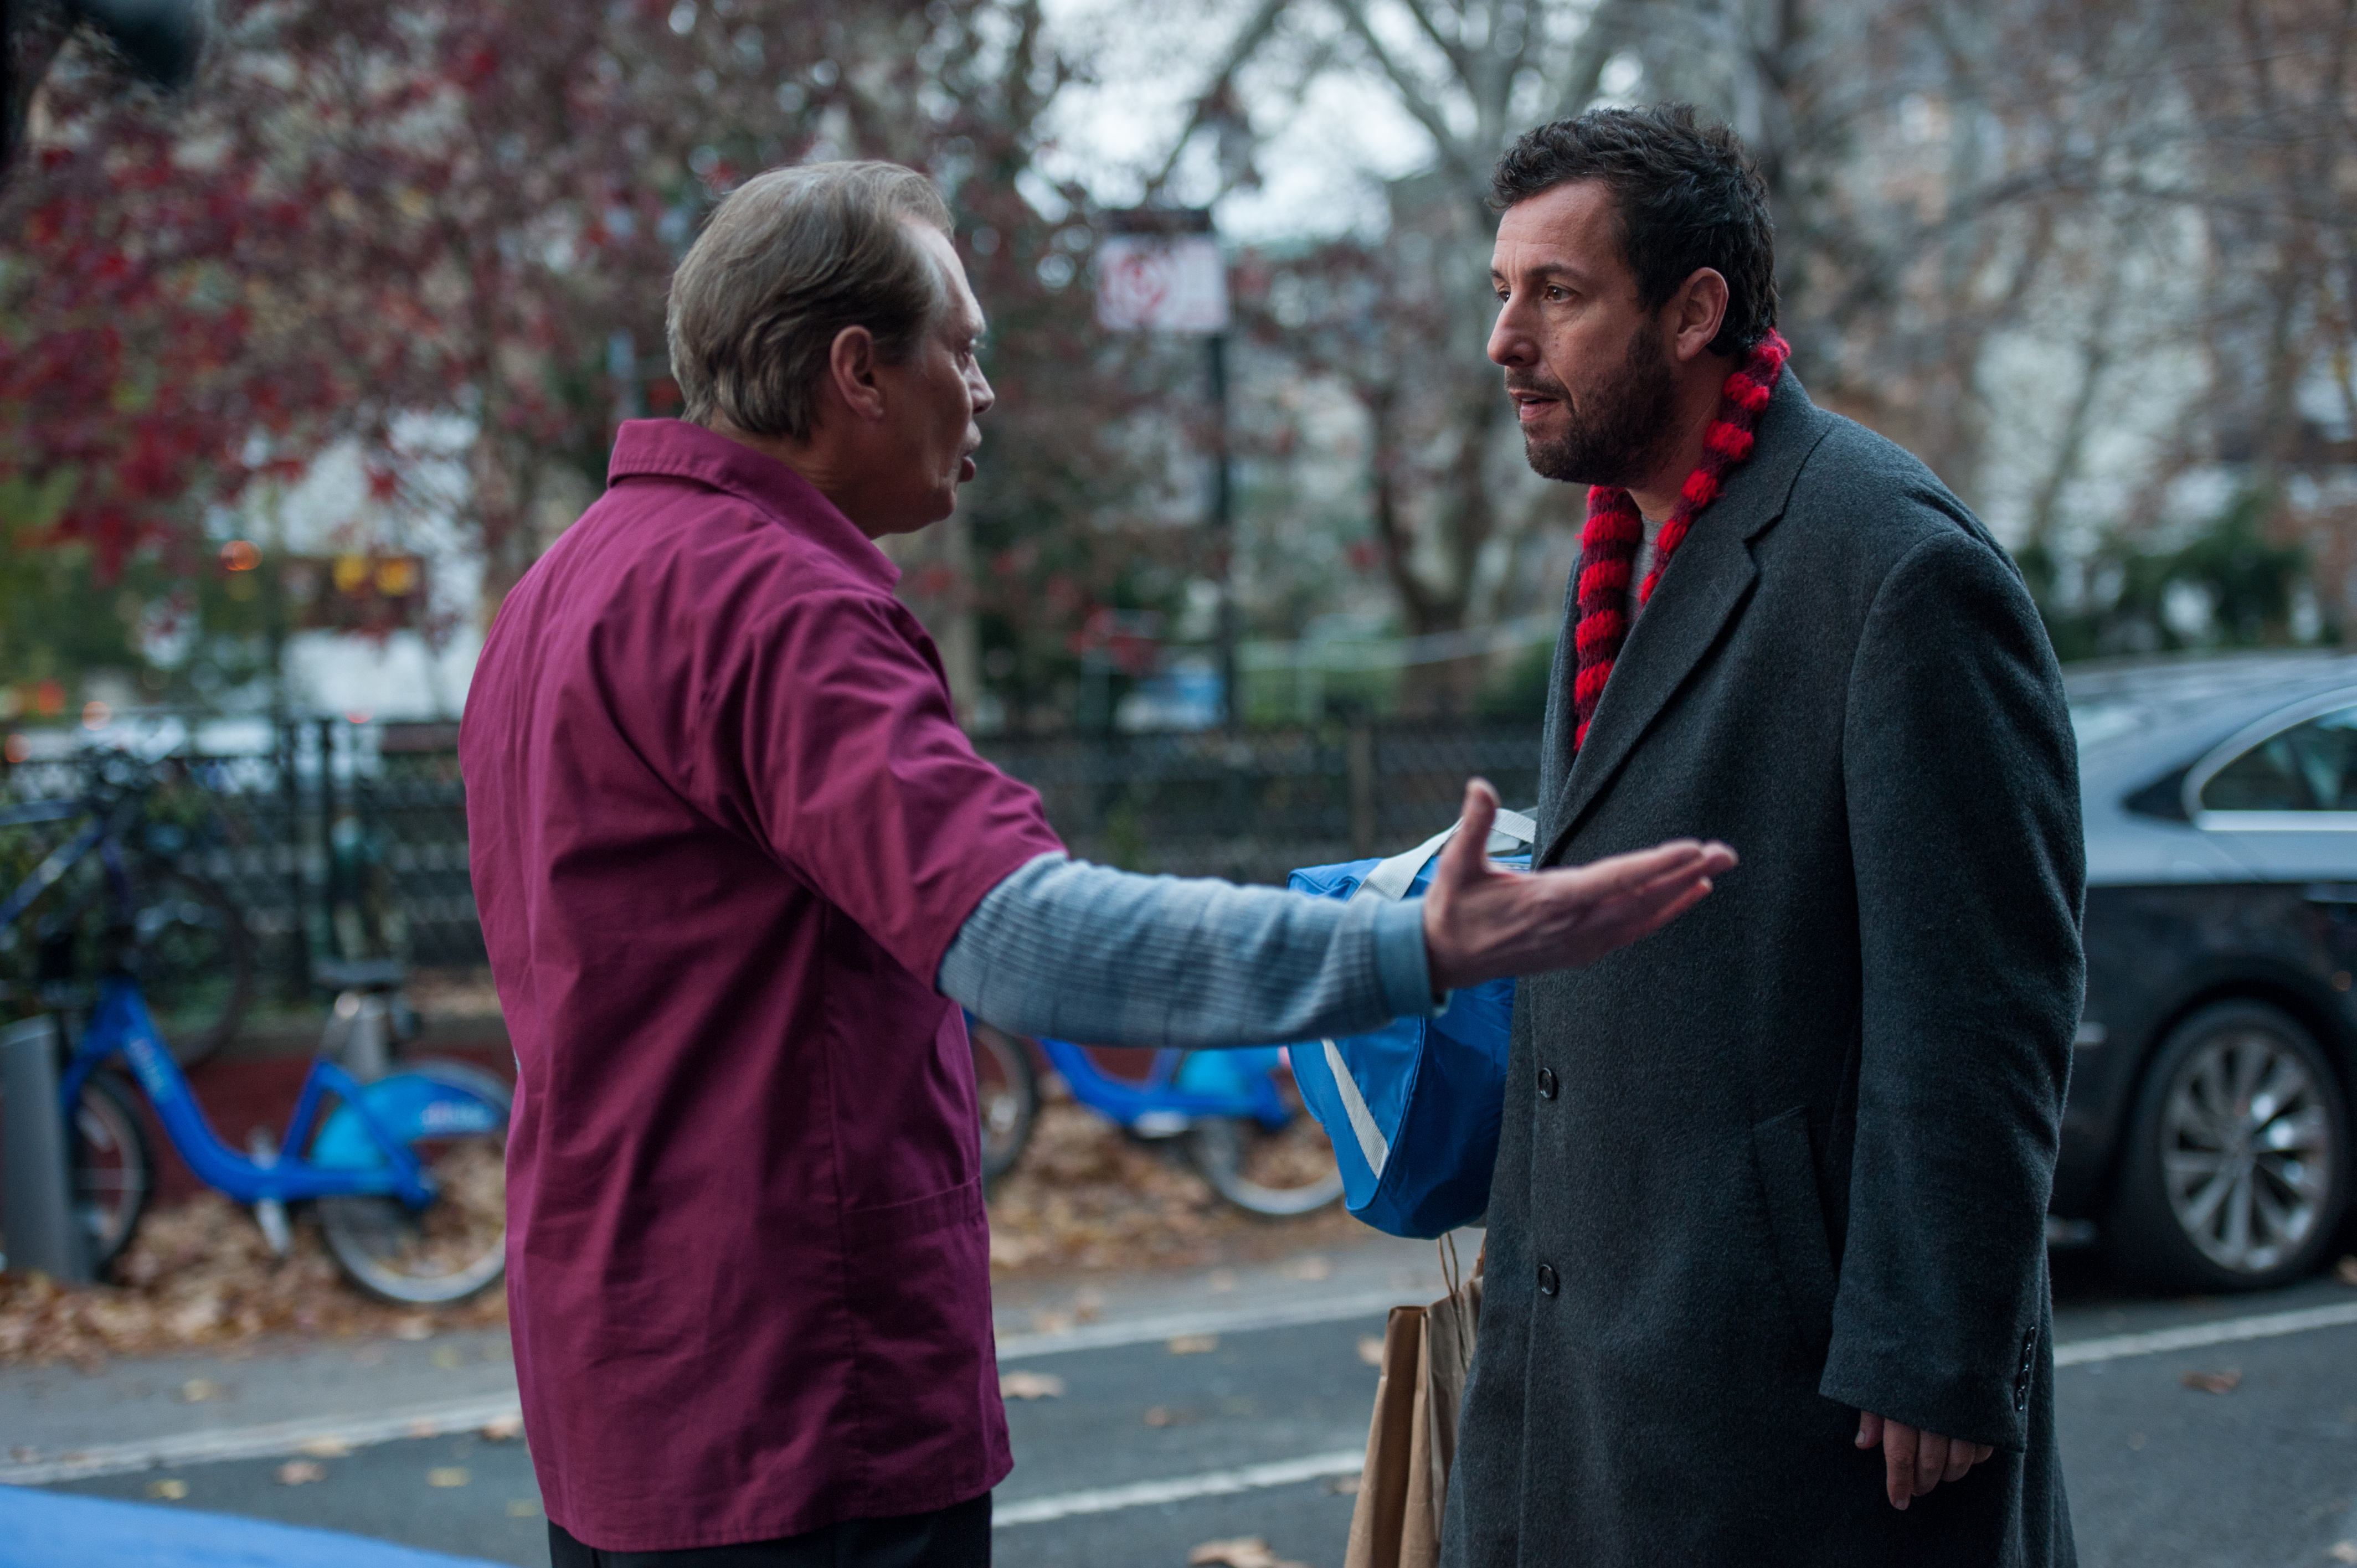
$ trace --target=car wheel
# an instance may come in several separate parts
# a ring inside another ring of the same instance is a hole
[[[2165,1287],[2201,1290],[2257,1290],[2298,1278],[2313,1270],[2332,1245],[2349,1196],[2352,1150],[2348,1101],[2329,1058],[2309,1031],[2282,1009],[2255,1001],[2229,1001],[2202,1007],[2169,1032],[2151,1064],[2136,1104],[2112,1229],[2111,1251],[2125,1268]]]

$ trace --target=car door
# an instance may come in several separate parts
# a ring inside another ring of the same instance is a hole
[[[2310,927],[2330,955],[2334,988],[2347,993],[2357,964],[2357,691],[2344,691],[2306,702],[2255,725],[2221,746],[2189,775],[2186,785],[2188,814],[2199,830],[2263,882],[2295,890],[2310,909]]]

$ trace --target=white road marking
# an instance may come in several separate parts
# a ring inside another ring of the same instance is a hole
[[[1316,1325],[1383,1315],[1408,1297],[1397,1287],[1385,1287],[1260,1306],[1191,1311],[1080,1326],[1068,1330],[1001,1336],[996,1343],[999,1361],[1160,1341],[1184,1335],[1247,1333],[1268,1328]]]
[[[363,1416],[314,1417],[236,1428],[216,1428],[134,1442],[91,1446],[23,1462],[0,1464],[0,1484],[28,1486],[138,1471],[161,1466],[178,1466],[290,1455],[332,1441],[355,1448],[385,1442],[479,1430],[498,1420],[520,1418],[520,1401],[511,1395],[401,1409]]]
[[[994,1528],[1002,1528],[1264,1488],[1361,1472],[1365,1452],[1355,1449],[1202,1474],[1193,1477],[1082,1490],[998,1505],[994,1509]]]
[[[470,1431],[521,1415],[518,1400],[507,1395],[349,1416],[311,1417],[245,1427],[214,1429],[84,1448],[0,1465],[0,1485],[35,1486],[153,1468],[292,1455],[332,1439],[350,1447]],[[1220,1334],[1336,1322],[1375,1315],[1398,1303],[1401,1292],[1386,1288],[1264,1307],[1172,1314],[1043,1334],[1009,1336],[998,1345],[1001,1361],[1162,1340],[1184,1334]],[[996,1511],[997,1524],[1011,1525],[1285,1485],[1356,1472],[1363,1455],[1354,1449],[1167,1480],[1079,1491],[1006,1504]],[[2059,1344],[2053,1360],[2060,1368],[2357,1326],[2357,1301]]]
[[[2276,1337],[2357,1324],[2357,1302],[2246,1316],[2181,1327],[2062,1343],[2055,1347],[2053,1359],[2058,1368]]]

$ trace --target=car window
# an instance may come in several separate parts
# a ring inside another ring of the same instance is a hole
[[[2244,753],[2211,778],[2201,789],[2201,806],[2210,811],[2357,811],[2357,705],[2330,712],[2276,734]]]

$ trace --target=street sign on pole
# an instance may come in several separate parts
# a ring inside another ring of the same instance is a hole
[[[1226,344],[1230,316],[1225,263],[1207,209],[1140,209],[1105,214],[1111,232],[1097,243],[1097,320],[1108,331],[1164,331],[1206,338],[1208,384],[1213,407],[1213,478],[1210,521],[1213,534],[1214,575],[1219,589],[1219,654],[1223,715],[1229,730],[1240,728],[1243,717],[1236,658],[1237,628],[1232,582],[1233,492],[1230,455]]]
[[[1228,330],[1229,314],[1224,262],[1216,239],[1207,234],[1114,234],[1099,242],[1097,317],[1101,326],[1114,331],[1156,330],[1184,334],[1217,334]]]

